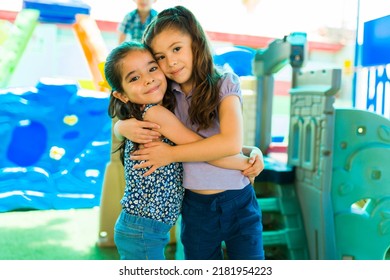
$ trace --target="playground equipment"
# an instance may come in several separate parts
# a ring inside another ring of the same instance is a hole
[[[384,259],[390,251],[390,217],[389,213],[390,207],[390,165],[389,161],[390,153],[390,120],[377,114],[361,110],[349,109],[335,109],[335,122],[333,163],[332,186],[331,193],[335,225],[336,259]]]
[[[49,0],[23,0],[23,9],[32,9],[40,11],[39,22],[51,23],[72,24],[75,22],[75,16],[78,14],[84,14],[89,15],[90,11],[90,6],[86,4],[80,0],[63,0],[59,1]]]
[[[337,109],[333,108],[334,96],[340,87],[341,69],[331,69],[302,73],[297,76],[296,86],[291,89],[291,112],[289,152],[289,163],[296,168],[296,188],[302,210],[311,259],[384,259],[390,247],[390,232],[387,226],[390,220],[388,214],[390,203],[390,163],[387,159],[390,155],[390,120],[370,112],[353,109]]]
[[[108,54],[106,46],[102,37],[99,29],[96,23],[90,16],[82,14],[76,14],[76,21],[73,27],[77,37],[81,45],[91,73],[93,80],[95,89],[101,91],[106,91],[107,89],[104,85],[104,80],[100,70],[99,65],[104,62]]]
[[[252,69],[252,62],[255,55],[255,50],[251,48],[247,47],[239,46],[228,46],[226,47],[221,47],[215,48],[213,58],[215,65],[222,66],[220,67],[227,68],[235,72],[239,76],[253,76]]]
[[[85,82],[81,85],[88,84],[89,89],[100,91],[107,90],[101,86],[103,80],[98,68],[99,63],[104,62],[108,52],[100,31],[95,21],[89,15],[90,7],[82,2],[77,0],[57,1],[42,0],[28,1],[23,1],[23,8],[18,14],[13,24],[3,21],[0,25],[0,48],[2,51],[2,55],[0,59],[0,73],[2,74],[0,80],[0,86],[4,88],[7,87],[11,77],[19,62],[32,36],[35,28],[40,21],[43,25],[58,24],[66,25],[72,28],[79,42],[88,66],[90,74],[92,78],[90,83]]]
[[[100,202],[101,188],[105,167],[109,156],[111,121],[107,116],[108,97],[100,92],[83,90],[74,81],[44,78],[40,80],[36,87],[24,88],[11,88],[0,91],[0,102],[2,106],[0,113],[0,132],[2,143],[0,150],[0,212],[13,211],[11,210],[88,208],[98,206]]]
[[[100,90],[103,79],[98,70],[99,61],[104,61],[107,52],[99,30],[93,20],[88,16],[90,7],[79,1],[24,1],[24,9],[19,12],[14,23],[4,22],[0,25],[0,38],[2,55],[0,59],[0,87],[6,86],[38,22],[69,24],[75,31],[90,67],[95,85],[94,90],[81,90],[77,82],[60,79],[41,79],[36,87],[24,88],[11,88],[2,90],[0,96],[2,107],[0,114],[0,131],[3,141],[0,163],[0,212],[18,209],[60,209],[79,208],[99,206],[105,166],[109,159],[111,122],[107,115],[108,94]]]
[[[110,157],[105,169],[105,172],[103,184],[100,204],[98,238],[97,245],[100,247],[115,247],[114,238],[114,229],[115,223],[121,211],[122,207],[120,200],[123,195],[125,187],[125,182],[124,169],[118,153],[112,153],[113,147],[115,148],[120,142],[111,131],[111,142]],[[112,128],[117,120],[112,120]]]
[[[390,233],[387,226],[389,222],[388,215],[390,191],[390,180],[389,176],[390,162],[386,160],[390,152],[390,121],[383,117],[369,112],[352,109],[334,109],[334,96],[341,86],[341,69],[327,69],[312,71],[295,71],[292,58],[296,55],[290,55],[290,62],[293,67],[293,79],[291,91],[290,120],[288,151],[288,165],[296,171],[290,203],[298,198],[305,231],[309,259],[384,259],[390,248]],[[290,44],[285,40],[278,40],[269,44],[269,49],[258,52],[255,58],[254,71],[258,81],[258,107],[263,109],[258,128],[264,128],[258,132],[258,142],[265,152],[269,146],[270,116],[269,109],[272,103],[272,77],[264,77],[280,70],[290,52]],[[275,177],[267,178],[266,173],[256,178],[255,187],[260,190],[270,184],[275,185]],[[266,199],[280,200],[283,196],[277,193],[270,197],[260,193],[259,203],[264,208],[265,216],[270,209]],[[302,233],[299,240],[294,243],[285,235],[275,243],[287,247],[286,253],[291,255],[291,245],[298,245],[302,239]],[[276,233],[264,231],[264,245],[271,242],[266,238]],[[266,165],[265,173],[273,170]],[[291,229],[299,230],[299,224]],[[304,53],[298,47],[295,51]]]
[[[335,251],[334,236],[334,221],[328,213],[332,213],[330,194],[330,187],[327,181],[332,171],[332,146],[334,122],[333,108],[334,96],[340,88],[341,82],[341,70],[335,70],[303,73],[298,76],[296,87],[292,88],[290,92],[292,96],[291,103],[291,112],[288,155],[289,164],[296,166],[296,190],[301,206],[302,214],[304,218],[311,259],[327,259],[332,255],[331,251]]]
[[[257,110],[255,128],[255,146],[258,146],[266,154],[271,142],[271,133],[272,111],[273,93],[274,79],[273,75],[289,63],[292,67],[293,71],[292,80],[292,86],[294,86],[295,77],[305,62],[307,50],[306,41],[306,33],[295,32],[281,39],[277,39],[271,42],[267,48],[257,50],[254,58],[253,71],[257,81],[256,94],[256,106]]]
[[[38,22],[39,12],[40,11],[28,9],[23,9],[17,16],[13,25],[5,21],[0,24],[0,49],[1,53],[0,60],[0,88],[5,88],[7,85],[29,41]]]
[[[308,259],[309,257],[304,225],[299,202],[295,188],[295,171],[292,166],[265,156],[265,170],[256,178],[255,186],[258,202],[263,212],[263,240],[266,251],[266,259]],[[266,155],[269,151],[271,140],[272,107],[274,90],[274,79],[273,75],[283,68],[289,62],[293,69],[293,85],[296,76],[306,59],[306,34],[295,32],[281,39],[276,39],[269,44],[268,48],[257,50],[253,61],[253,71],[257,81],[256,94],[256,106],[255,143]]]
[[[97,245],[101,247],[115,247],[114,238],[114,229],[115,223],[122,209],[122,205],[119,203],[122,197],[125,189],[125,181],[124,168],[118,152],[114,153],[113,152],[120,143],[119,139],[114,135],[113,130],[111,132],[111,140],[110,159],[106,166],[101,199],[99,217],[99,228]],[[107,89],[111,89],[105,78],[104,69],[104,62],[98,65],[99,70],[105,82],[99,84]],[[117,120],[116,118],[112,120],[112,128],[113,128]]]
[[[292,166],[268,157],[264,157],[265,167],[262,173],[257,177],[254,185],[258,202],[262,210],[263,216],[263,242],[267,259],[284,259],[299,260],[308,259],[309,256],[304,226],[299,201],[295,189],[295,171]]]

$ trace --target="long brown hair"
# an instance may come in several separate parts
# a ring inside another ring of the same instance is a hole
[[[192,78],[194,82],[193,94],[189,111],[189,116],[192,124],[198,124],[198,130],[209,128],[217,116],[217,112],[219,101],[219,87],[218,82],[221,77],[221,75],[214,66],[212,54],[209,41],[202,27],[191,11],[182,6],[177,6],[172,8],[168,8],[160,12],[148,26],[145,31],[143,37],[143,41],[146,45],[151,46],[153,38],[164,30],[173,28],[189,35],[192,40],[193,64],[193,69]]]

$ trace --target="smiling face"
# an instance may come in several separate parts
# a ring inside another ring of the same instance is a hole
[[[150,52],[146,50],[133,50],[124,57],[121,62],[121,75],[122,79],[121,82],[124,92],[113,91],[114,96],[126,104],[129,100],[133,103],[142,105],[149,104],[160,104],[162,101],[167,88],[167,82],[164,74]]]
[[[192,39],[189,34],[181,32],[180,30],[173,28],[164,30],[155,36],[152,41],[151,46],[155,57],[164,74],[170,79],[181,85],[182,90],[186,93],[189,93],[193,87],[192,80],[193,62]]]

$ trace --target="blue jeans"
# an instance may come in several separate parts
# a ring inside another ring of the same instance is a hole
[[[210,195],[202,195],[186,190],[183,203],[181,231],[181,238],[184,248],[185,258],[193,260],[218,260],[223,259],[222,242],[225,242],[228,258],[232,260],[260,260],[264,259],[264,252],[262,236],[262,215],[252,185],[249,185],[240,190],[231,190],[216,194]]]
[[[133,216],[122,210],[116,222],[114,229],[114,241],[117,247],[118,252],[121,260],[165,260],[164,251],[165,247],[168,243],[169,239],[169,232],[172,227],[170,225],[154,220],[141,217]]]

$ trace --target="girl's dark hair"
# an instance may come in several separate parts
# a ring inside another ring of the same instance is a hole
[[[142,120],[142,113],[140,104],[136,104],[129,101],[125,103],[113,96],[113,92],[116,91],[120,93],[125,93],[122,84],[122,69],[121,71],[122,61],[129,52],[136,51],[141,51],[150,52],[150,49],[142,43],[135,41],[129,41],[121,44],[110,52],[105,62],[104,73],[107,81],[112,90],[110,96],[108,110],[108,115],[112,118],[117,118],[120,120],[125,120],[133,117],[138,120]],[[175,105],[175,99],[173,95],[170,91],[167,91],[163,99],[163,106],[173,112]],[[123,164],[124,160],[125,139],[121,143],[113,152],[120,151],[120,157]],[[134,142],[133,149],[134,150],[138,149],[138,144]]]
[[[153,39],[161,32],[171,28],[178,30],[190,36],[192,40],[193,64],[193,69],[192,78],[194,82],[194,86],[191,104],[189,110],[189,116],[192,124],[198,124],[198,130],[205,129],[211,126],[213,120],[217,117],[216,115],[219,102],[219,89],[218,82],[221,77],[221,75],[214,66],[210,44],[202,27],[195,17],[193,13],[183,6],[177,6],[172,8],[168,8],[160,12],[148,26],[145,31],[143,37],[143,42],[150,47]]]

